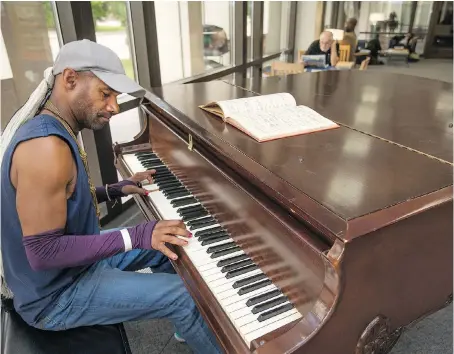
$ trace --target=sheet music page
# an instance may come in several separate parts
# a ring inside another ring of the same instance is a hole
[[[269,111],[281,107],[296,107],[296,101],[292,95],[288,93],[278,93],[276,94],[265,95],[217,102],[221,108],[226,118],[238,115],[249,117],[252,117],[260,111]]]
[[[252,115],[247,117],[242,115],[234,116],[234,119],[246,130],[259,139],[268,139],[271,137],[283,137],[293,135],[297,133],[309,132],[339,127],[338,125],[310,108],[305,106],[298,106],[294,107],[282,107],[268,111],[261,111],[257,112]]]

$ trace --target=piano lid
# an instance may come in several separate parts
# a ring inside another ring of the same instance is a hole
[[[296,217],[310,224],[325,235],[347,241],[443,202],[452,201],[452,169],[451,165],[347,127],[261,143],[257,142],[240,131],[197,107],[202,104],[213,101],[247,97],[255,94],[220,80],[205,83],[167,86],[153,90],[155,94],[149,95],[152,111],[156,112],[179,130],[193,135],[196,147],[203,147],[241,174],[270,197],[277,201]],[[361,102],[347,99],[338,104],[346,112],[358,112],[358,119],[380,122],[380,117],[373,117],[375,111],[371,109],[361,111]],[[314,108],[324,91],[328,97],[333,94],[333,85],[322,85],[317,95],[309,89],[298,93],[298,101]],[[381,123],[388,135],[397,130],[394,124]],[[293,91],[291,86],[279,85],[275,92]],[[391,100],[388,104],[391,108],[397,105],[405,110],[405,104]],[[314,81],[313,76],[303,74],[301,80]],[[437,119],[435,115],[429,115],[423,110],[426,120]],[[375,87],[372,78],[368,86],[384,89],[384,84]],[[422,117],[416,117],[415,122],[421,121]],[[387,110],[381,106],[380,111]]]
[[[260,94],[268,94],[286,91],[294,96],[298,104],[307,105],[326,117],[339,123],[360,131],[389,140],[447,161],[453,162],[453,87],[451,83],[400,74],[384,73],[379,74],[369,71],[338,71],[336,72],[320,72],[313,75],[292,75],[277,77],[248,79],[240,86]]]

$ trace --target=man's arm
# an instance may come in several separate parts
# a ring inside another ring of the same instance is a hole
[[[31,266],[35,270],[72,267],[82,265],[91,264],[97,261],[134,248],[148,249],[160,247],[162,252],[170,256],[174,256],[163,244],[162,240],[183,246],[186,242],[175,237],[171,238],[168,234],[188,236],[188,232],[179,224],[172,224],[157,233],[156,240],[151,241],[154,233],[155,222],[144,223],[135,227],[127,228],[125,232],[115,231],[99,235],[69,235],[65,234],[68,192],[67,187],[75,176],[75,164],[69,147],[62,139],[55,137],[45,137],[31,140],[19,145],[14,155],[12,169],[12,180],[17,192],[16,197],[16,204],[23,234],[23,242],[27,256]]]

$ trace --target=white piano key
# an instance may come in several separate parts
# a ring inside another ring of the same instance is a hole
[[[208,245],[202,246],[200,241],[195,237],[186,239],[189,243],[181,248],[185,252],[225,312],[229,317],[237,330],[249,348],[252,340],[271,332],[303,316],[295,308],[259,323],[257,319],[260,314],[252,314],[252,306],[247,306],[246,302],[253,297],[277,289],[275,285],[271,284],[243,295],[238,294],[240,288],[234,289],[232,285],[239,280],[263,273],[259,268],[231,279],[225,278],[226,273],[221,272],[222,267],[217,266],[218,262],[222,260],[245,254],[243,250],[237,251],[214,259],[205,251],[210,247],[232,242],[231,238]],[[198,202],[176,207],[172,206],[171,201],[191,197],[192,195],[185,196],[168,200],[156,184],[145,184],[144,188],[150,191],[148,198],[150,202],[157,210],[164,220],[183,220],[177,210],[190,206],[203,205],[203,203]],[[147,170],[134,154],[126,154],[123,159],[133,174]],[[218,223],[194,230],[185,222],[188,229],[193,233],[214,228],[220,226]],[[241,223],[243,220],[236,220],[231,223]],[[263,281],[263,278],[248,285]],[[166,167],[172,172],[172,166]],[[239,240],[249,235],[242,235]],[[254,247],[253,250],[260,249],[260,247]],[[283,306],[285,302],[276,306]],[[252,249],[248,247],[248,252]],[[265,312],[273,309],[267,309]],[[273,298],[264,301],[268,301]]]
[[[273,285],[269,285],[269,286],[263,288],[255,295],[252,295],[248,294],[241,296],[239,294],[237,300],[237,301],[227,305],[224,302],[223,304],[228,312],[233,312],[242,308],[247,307],[251,309],[256,305],[251,306],[249,307],[246,305],[247,301],[251,298],[271,291],[276,289],[277,288]],[[277,294],[274,296],[262,302],[266,302],[271,300],[277,297],[282,296],[282,294]],[[269,290],[262,290],[266,288],[267,288],[269,287]],[[240,297],[244,298],[242,299],[238,299]]]
[[[289,304],[289,301],[286,301],[285,303],[279,304],[259,313],[254,314],[251,312],[252,308],[248,311],[244,309],[242,309],[233,313],[232,314],[233,320],[234,318],[236,324],[240,327],[246,326],[248,324],[255,322],[259,323],[257,318],[263,313],[267,313],[265,312],[271,311],[285,305]],[[291,309],[286,312],[289,312],[293,310],[294,309]],[[265,322],[267,321],[262,321]]]
[[[294,308],[290,310],[272,317],[264,321],[260,322],[257,320],[252,321],[247,323],[242,326],[238,326],[238,324],[235,325],[240,328],[242,333],[247,334],[257,330],[258,329],[264,327],[269,324],[284,318],[291,315],[298,313],[298,311]],[[245,322],[245,320],[241,321],[239,322]]]
[[[261,323],[257,322],[254,326],[249,326],[248,330],[253,329],[249,332],[242,336],[248,345],[249,346],[252,341],[264,335],[282,327],[298,319],[302,318],[302,315],[297,311],[293,313],[286,316],[282,318],[277,319],[278,316],[275,317]],[[271,321],[268,323],[264,322]],[[239,332],[242,333],[242,331]]]

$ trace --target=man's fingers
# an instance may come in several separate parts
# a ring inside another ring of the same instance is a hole
[[[168,248],[163,244],[157,249],[169,258],[173,260],[176,260],[178,258],[176,254],[174,253]]]
[[[170,227],[176,226],[177,227],[185,228],[185,225],[183,221],[181,220],[162,220],[164,221],[159,221],[155,228],[159,228]]]
[[[185,240],[183,240],[175,236],[169,235],[163,235],[161,239],[162,241],[176,245],[180,246],[184,246],[187,245],[188,242]]]
[[[191,233],[184,227],[173,226],[161,230],[163,233],[177,236],[190,237],[191,235]]]

